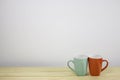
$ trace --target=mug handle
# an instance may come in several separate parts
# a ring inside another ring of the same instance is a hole
[[[75,70],[70,66],[70,62],[72,62],[74,65],[73,60],[69,60],[67,63],[67,65],[71,70],[75,72]]]
[[[106,62],[106,66],[104,68],[103,67],[101,71],[105,70],[108,66],[108,61],[106,60],[102,60],[102,62]]]

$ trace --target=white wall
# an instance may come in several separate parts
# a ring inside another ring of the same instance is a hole
[[[95,54],[99,54],[108,59],[110,63],[111,66],[120,66],[120,11],[120,0],[0,0],[0,66],[64,66],[66,65],[66,61],[77,55],[82,54],[88,54],[86,55]]]

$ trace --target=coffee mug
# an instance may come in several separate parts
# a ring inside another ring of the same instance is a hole
[[[108,66],[108,61],[103,59],[101,56],[97,55],[90,57],[88,57],[89,67],[89,71],[91,76],[99,76],[101,72],[101,71],[105,70]],[[106,64],[102,69],[102,63],[105,62],[106,62]]]
[[[67,66],[74,72],[77,74],[75,75],[82,76],[83,76],[87,74],[87,69],[88,57],[84,55],[79,55],[81,56],[76,57],[72,60],[70,60],[67,62]],[[74,67],[73,69],[70,65],[70,63],[73,63]]]

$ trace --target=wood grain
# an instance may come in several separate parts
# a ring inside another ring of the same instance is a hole
[[[106,71],[101,72],[101,75],[99,76],[90,76],[89,74],[85,76],[76,76],[69,68],[65,67],[0,67],[0,80],[120,80],[120,67],[110,67],[105,70]]]

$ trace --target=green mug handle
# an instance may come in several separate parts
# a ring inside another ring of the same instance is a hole
[[[67,65],[71,70],[75,72],[75,70],[74,69],[70,67],[70,63],[71,61],[74,65],[73,60],[69,60],[67,63]]]

